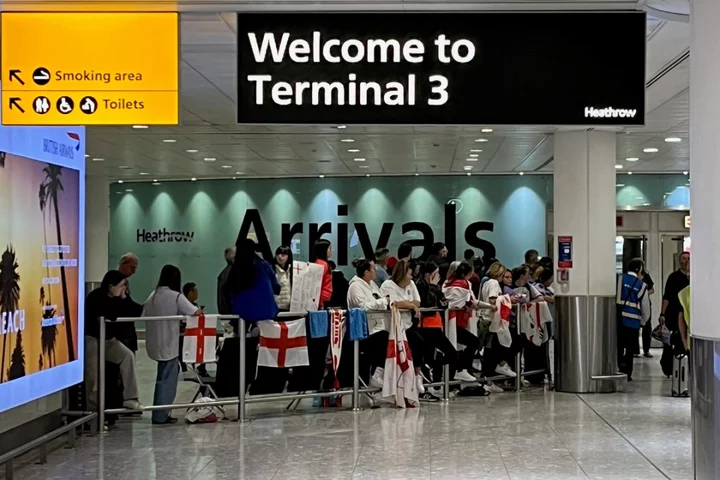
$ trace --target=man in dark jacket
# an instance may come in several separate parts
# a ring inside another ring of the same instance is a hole
[[[232,312],[232,304],[231,297],[227,290],[227,283],[230,270],[234,261],[236,251],[235,247],[229,247],[225,249],[225,255],[226,267],[219,273],[217,280],[217,305],[218,313],[222,315],[230,315]]]

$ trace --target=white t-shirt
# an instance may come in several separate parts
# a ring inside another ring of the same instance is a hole
[[[152,359],[158,361],[168,361],[179,357],[180,320],[170,320],[154,321],[146,321],[146,348],[148,356]],[[144,305],[142,317],[165,316],[173,316],[180,315],[184,316],[193,315],[198,309],[184,295],[166,287],[161,287],[151,293]]]
[[[503,295],[503,290],[497,280],[493,279],[489,279],[484,284],[481,291],[481,300],[484,302],[494,304],[494,302],[490,302],[490,298],[496,298]],[[494,313],[490,310],[480,310],[480,318],[486,323],[491,323]]]
[[[390,302],[411,301],[415,301],[420,302],[420,297],[415,283],[412,281],[404,288],[399,287],[395,282],[390,279],[388,279],[381,284],[380,291],[381,296],[390,298]],[[409,311],[400,310],[400,317],[403,322],[404,328],[407,329],[412,326],[412,319],[413,313]]]

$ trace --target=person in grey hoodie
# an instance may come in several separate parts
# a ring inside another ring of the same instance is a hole
[[[388,299],[380,295],[380,290],[375,282],[376,272],[374,261],[365,259],[355,259],[352,264],[356,269],[356,274],[349,283],[347,298],[348,308],[361,308],[367,311],[369,337],[360,342],[361,356],[360,374],[364,381],[377,388],[382,388],[382,372],[384,368],[389,333],[387,329],[388,313],[369,311],[387,310],[389,305]]]

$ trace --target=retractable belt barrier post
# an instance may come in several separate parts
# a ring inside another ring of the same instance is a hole
[[[322,392],[318,391],[298,393],[287,393],[260,395],[247,395],[246,360],[246,334],[245,321],[237,316],[223,315],[218,319],[238,319],[239,361],[239,391],[237,399],[228,399],[205,402],[201,405],[209,407],[216,406],[238,405],[238,421],[243,422],[248,421],[246,407],[247,403],[261,403],[282,400],[297,400],[316,397],[352,396],[352,411],[360,411],[359,395],[379,392],[378,388],[360,388],[360,347],[359,340],[353,341],[353,381],[352,388]],[[106,409],[105,387],[106,381],[105,360],[105,349],[106,321],[104,317],[100,317],[99,338],[104,340],[98,342],[98,388],[97,397],[98,413],[97,417],[98,431],[103,431],[106,413],[129,413],[138,411],[129,409]],[[450,386],[462,384],[460,380],[450,380],[450,366],[447,364],[443,366],[443,382],[434,382],[424,385],[428,387],[442,387],[443,402],[448,402],[450,395]],[[519,347],[515,362],[516,372],[515,388],[519,392],[522,386],[522,377],[545,372],[542,370],[522,372],[522,348]],[[114,322],[134,322],[141,320],[146,322],[174,320],[183,320],[185,316],[164,316],[159,317],[119,318]],[[179,404],[144,406],[141,411],[195,408],[196,403],[181,403]],[[444,329],[447,333],[450,326],[449,309],[421,308],[420,313],[443,313]],[[278,319],[304,317],[308,312],[283,312],[278,315]],[[520,328],[520,305],[518,305],[516,324],[519,342]],[[488,378],[488,380],[497,380],[508,379],[508,376],[500,375]],[[369,311],[366,313],[390,313],[386,310],[380,311]]]

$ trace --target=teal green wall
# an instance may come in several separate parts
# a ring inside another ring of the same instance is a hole
[[[547,208],[553,203],[552,175],[512,176],[452,176],[325,178],[170,182],[155,186],[148,183],[111,185],[111,225],[109,266],[114,267],[121,254],[131,251],[141,257],[140,270],[132,280],[133,297],[142,302],[154,286],[162,266],[170,262],[181,268],[184,282],[195,281],[200,288],[200,303],[214,313],[216,276],[224,265],[223,250],[235,243],[246,209],[258,209],[273,252],[281,240],[281,223],[304,223],[304,233],[299,236],[299,259],[307,259],[309,223],[332,222],[333,233],[327,236],[337,249],[337,223],[348,223],[349,260],[363,255],[354,232],[353,222],[365,223],[374,247],[384,222],[395,223],[388,246],[394,254],[403,241],[421,236],[416,232],[401,233],[401,224],[413,221],[425,222],[432,227],[435,241],[445,241],[444,204],[456,201],[456,232],[458,257],[467,246],[464,236],[465,228],[475,221],[494,222],[494,232],[480,232],[481,238],[495,244],[498,259],[509,265],[521,264],[525,249],[536,248],[544,254]],[[677,207],[689,203],[688,177],[681,175],[623,175],[618,175],[617,200],[618,209],[630,206]],[[137,230],[155,230],[163,228],[173,231],[194,231],[192,242],[147,243],[137,242]],[[337,204],[349,205],[348,216],[337,216]],[[344,267],[347,276],[351,277],[351,268]],[[416,247],[414,256],[422,252]]]
[[[469,224],[479,221],[494,222],[494,232],[480,232],[479,237],[496,245],[498,258],[510,265],[520,264],[527,248],[543,249],[545,244],[547,204],[552,197],[550,176],[521,176],[328,178],[179,182],[168,182],[154,187],[151,183],[111,185],[110,267],[114,267],[121,254],[132,251],[140,257],[140,269],[132,279],[133,298],[143,302],[156,283],[159,271],[164,264],[171,263],[181,268],[184,282],[193,281],[199,285],[201,303],[214,313],[216,277],[224,265],[223,249],[234,244],[247,209],[258,208],[273,251],[281,242],[281,223],[304,222],[304,234],[299,236],[300,259],[307,259],[309,223],[332,222],[334,233],[325,236],[337,247],[337,222],[348,222],[349,260],[363,255],[354,232],[353,222],[365,223],[374,247],[384,222],[394,222],[389,247],[394,254],[402,241],[422,236],[416,232],[401,233],[401,224],[413,221],[425,222],[432,227],[435,241],[445,241],[444,222],[444,204],[456,201],[457,251],[460,257],[466,247],[464,232]],[[192,242],[154,243],[137,242],[137,230],[157,230],[163,228],[174,231],[194,231]],[[349,205],[349,216],[337,216],[337,204]],[[348,279],[352,268],[344,267]],[[413,255],[419,255],[422,249],[416,248]]]

